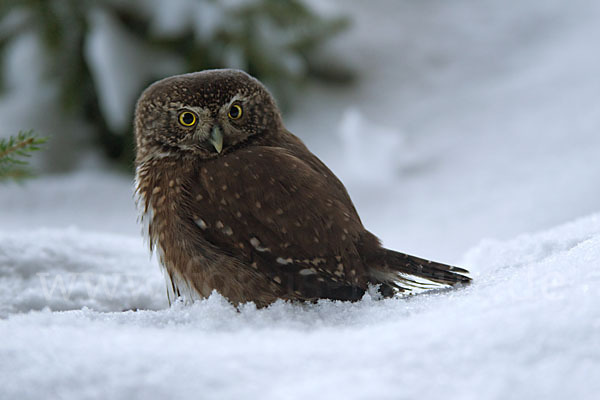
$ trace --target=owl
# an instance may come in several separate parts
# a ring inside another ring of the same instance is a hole
[[[322,161],[309,151],[301,140],[285,129],[281,115],[271,94],[258,80],[239,70],[222,69],[198,72],[170,77],[152,84],[140,95],[135,112],[136,166],[136,194],[145,233],[148,237],[151,251],[155,250],[166,274],[169,301],[181,296],[187,299],[205,298],[215,290],[234,304],[252,302],[263,308],[278,299],[307,302],[321,299],[358,301],[371,286],[387,297],[409,290],[469,283],[468,270],[419,258],[382,247],[377,237],[365,229],[344,186]]]

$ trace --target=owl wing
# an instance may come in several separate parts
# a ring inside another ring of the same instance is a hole
[[[280,147],[255,146],[250,148],[243,148],[214,160],[198,162],[192,180],[185,185],[188,199],[186,215],[192,216],[190,222],[196,225],[198,234],[229,256],[239,259],[243,264],[260,272],[281,286],[282,290],[296,298],[308,299],[325,297],[345,299],[356,295],[355,290],[365,290],[368,278],[358,251],[361,237],[366,232],[343,186],[328,169],[320,169],[293,154],[291,150]]]

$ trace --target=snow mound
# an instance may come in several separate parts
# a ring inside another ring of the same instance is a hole
[[[374,300],[368,295],[358,303],[322,301],[308,306],[280,302],[260,311],[249,303],[238,311],[217,293],[188,307],[178,303],[165,309],[162,276],[150,264],[140,240],[116,235],[83,233],[74,229],[0,235],[0,271],[6,319],[0,320],[1,398],[41,398],[51,393],[56,398],[136,398],[193,397],[202,392],[202,398],[336,398],[502,398],[591,399],[600,389],[600,294],[595,288],[600,281],[600,213],[542,233],[522,235],[508,242],[485,241],[464,255],[464,264],[473,270],[474,284],[461,290],[439,291],[403,299]],[[38,274],[92,273],[109,278],[125,271],[132,279],[120,279],[111,299],[100,290],[90,297],[81,283],[74,284],[68,301],[53,298],[45,305]],[[58,313],[49,309],[81,308]]]
[[[140,239],[117,235],[82,232],[75,228],[62,229],[43,229],[15,234],[0,233],[0,286],[4,289],[0,295],[0,318],[12,313],[39,310],[48,307],[53,310],[70,310],[88,307],[98,311],[118,311],[141,308],[150,309],[166,307],[164,281],[157,266],[149,267],[149,252]]]

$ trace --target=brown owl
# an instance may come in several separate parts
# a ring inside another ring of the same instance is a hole
[[[235,304],[253,302],[261,308],[278,299],[312,301],[318,299],[359,300],[370,285],[377,286],[383,297],[417,288],[453,285],[470,282],[466,270],[426,260],[383,248],[378,238],[365,229],[343,184],[298,138],[286,130],[274,99],[260,82],[240,70],[211,70],[166,78],[153,84],[143,92],[137,104],[135,117],[137,194],[142,220],[146,225],[151,250],[156,248],[160,261],[166,272],[169,300],[182,295],[192,299],[208,297],[214,289]]]

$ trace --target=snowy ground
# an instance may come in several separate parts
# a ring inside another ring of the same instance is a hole
[[[306,92],[287,124],[345,181],[366,225],[390,247],[467,266],[473,272],[474,284],[463,289],[381,301],[368,297],[355,304],[326,302],[303,306],[279,303],[260,311],[250,305],[237,312],[217,295],[195,305],[167,307],[162,275],[138,236],[129,177],[89,169],[73,174],[45,177],[22,186],[12,185],[0,187],[0,398],[161,398],[168,397],[233,398],[380,398],[389,399],[450,398],[556,398],[597,399],[600,389],[600,186],[600,63],[595,38],[600,36],[600,5],[589,1],[524,1],[508,5],[499,1],[382,1],[339,1],[317,2],[324,11],[341,9],[357,17],[354,31],[336,46],[363,75],[358,86],[344,90],[315,87]]]
[[[414,398],[596,398],[600,388],[600,297],[597,290],[600,279],[597,263],[600,252],[600,214],[541,233],[520,236],[508,242],[486,241],[466,254],[465,260],[475,271],[476,284],[461,290],[417,296],[412,299],[375,301],[368,296],[356,304],[325,302],[306,306],[278,303],[263,311],[247,305],[239,313],[217,294],[188,308],[178,304],[166,309],[159,275],[144,262],[144,253],[131,238],[87,233],[75,230],[37,231],[24,235],[3,237],[0,264],[4,288],[9,282],[16,287],[1,298],[15,312],[39,307],[45,300],[52,309],[78,309],[67,312],[37,311],[13,314],[0,323],[0,369],[2,398],[180,398],[189,397],[212,398]],[[46,300],[40,293],[40,287],[49,292],[57,275],[72,283],[63,294],[59,284]],[[128,269],[125,278],[117,273],[116,266]],[[108,291],[99,280],[110,281]],[[141,306],[142,310],[121,310]]]

